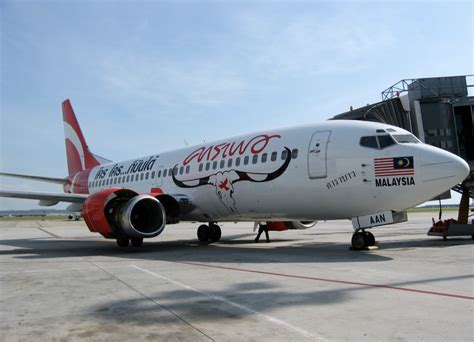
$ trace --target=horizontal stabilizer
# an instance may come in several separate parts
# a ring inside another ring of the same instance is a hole
[[[24,175],[20,174],[6,173],[0,172],[0,176],[4,176],[18,178],[27,179],[46,182],[59,184],[63,185],[67,183],[67,179],[66,178],[62,178],[44,177],[40,176]]]

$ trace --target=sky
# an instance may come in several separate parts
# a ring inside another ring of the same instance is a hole
[[[263,129],[323,121],[339,113],[381,100],[380,91],[405,78],[474,74],[474,2],[436,1],[329,1],[44,1],[0,0],[0,83],[0,171],[64,178],[67,174],[61,106],[63,99],[70,98],[92,152],[112,160],[123,160],[203,142]],[[58,185],[0,177],[0,188],[30,191],[63,191]],[[36,201],[0,199],[0,210],[39,208]]]

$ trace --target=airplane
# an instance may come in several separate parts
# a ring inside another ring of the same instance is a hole
[[[68,171],[68,177],[58,178],[25,175],[2,172],[0,175],[50,182],[63,185],[64,193],[48,193],[0,190],[0,197],[8,197],[40,200],[40,205],[49,206],[62,202],[70,203],[69,210],[80,211],[90,231],[115,240],[120,247],[143,245],[143,238],[152,238],[163,232],[165,226],[183,221],[202,222],[197,231],[198,239],[203,242],[215,242],[221,239],[221,229],[217,223],[243,221],[266,222],[270,230],[283,230],[289,228],[304,229],[312,226],[319,220],[351,219],[354,230],[351,242],[353,250],[361,250],[375,244],[375,237],[368,229],[377,226],[406,221],[406,209],[431,199],[463,181],[469,172],[468,164],[456,155],[423,143],[408,131],[383,123],[339,120],[279,129],[272,129],[119,162],[113,162],[92,153],[87,144],[69,99],[62,103]]]

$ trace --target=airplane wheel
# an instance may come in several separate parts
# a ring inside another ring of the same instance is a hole
[[[220,240],[222,234],[221,229],[218,225],[214,224],[212,224],[210,225],[209,234],[209,238],[211,242],[216,242]]]
[[[117,245],[120,247],[128,247],[130,242],[130,239],[127,237],[118,237],[116,240]]]
[[[353,234],[351,242],[354,250],[360,250],[364,249],[367,245],[367,240],[366,236],[364,232],[358,232],[354,234]]]
[[[207,242],[209,240],[210,236],[210,228],[206,225],[202,225],[198,227],[197,234],[199,241],[203,242]]]
[[[131,241],[132,246],[137,247],[142,246],[143,244],[143,238],[132,238]]]
[[[374,235],[370,232],[365,232],[366,238],[367,246],[374,246],[375,244],[375,239]]]

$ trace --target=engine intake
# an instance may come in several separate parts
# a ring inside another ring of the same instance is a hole
[[[148,195],[138,195],[127,201],[124,201],[117,206],[114,211],[114,220],[117,226],[126,234],[131,237],[140,238],[149,238],[159,235],[163,230],[166,224],[166,214],[165,209],[158,199]]]

